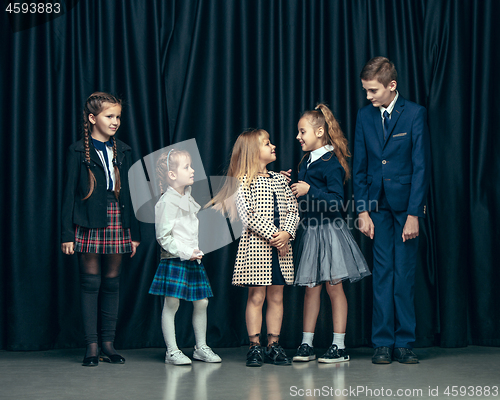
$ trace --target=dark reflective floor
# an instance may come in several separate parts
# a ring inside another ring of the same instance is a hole
[[[215,349],[224,361],[220,364],[208,364],[195,361],[192,366],[176,366],[163,364],[164,350],[159,348],[120,351],[128,359],[125,365],[114,365],[103,363],[93,369],[80,366],[84,349],[56,350],[37,352],[12,352],[0,351],[0,399],[141,399],[187,399],[191,400],[224,399],[272,400],[322,398],[337,399],[360,398],[435,398],[500,399],[500,348],[470,346],[466,348],[454,349],[428,348],[415,350],[421,361],[418,365],[404,365],[397,363],[386,365],[372,365],[371,360],[372,349],[366,348],[350,349],[351,362],[338,364],[298,363],[285,367],[266,364],[260,368],[248,368],[244,366],[246,348],[233,348]],[[185,354],[191,357],[193,349],[185,349]],[[294,350],[287,350],[289,355],[293,355]]]

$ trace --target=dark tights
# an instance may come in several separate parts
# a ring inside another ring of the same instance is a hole
[[[101,331],[102,351],[108,355],[116,354],[113,344],[115,335],[119,301],[119,281],[120,277],[122,254],[116,254],[78,253],[79,266],[80,270],[82,316],[83,320],[85,339],[87,346],[86,357],[97,356],[98,348],[97,322],[98,316],[98,304],[99,290],[101,293]]]

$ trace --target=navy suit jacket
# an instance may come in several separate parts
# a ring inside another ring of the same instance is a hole
[[[404,99],[400,93],[392,113],[387,136],[384,141],[383,125],[379,108],[371,105],[362,108],[358,111],[354,142],[353,175],[354,194],[358,213],[374,210],[383,188],[388,202],[393,211],[405,211],[410,215],[425,217],[426,207],[425,203],[430,179],[430,144],[426,108]]]
[[[330,222],[338,218],[342,218],[341,211],[343,206],[344,196],[344,192],[343,181],[345,176],[345,172],[334,152],[328,152],[321,157],[310,164],[308,169],[306,165],[302,165],[298,175],[299,180],[304,181],[310,185],[308,193],[298,199],[299,209],[304,223],[321,224]]]

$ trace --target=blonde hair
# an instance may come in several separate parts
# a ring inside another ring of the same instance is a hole
[[[168,175],[169,171],[177,171],[180,163],[180,156],[185,156],[191,159],[190,153],[184,150],[171,149],[169,152],[162,153],[158,159],[156,165],[156,170],[158,181],[159,186],[162,194],[167,190],[168,186],[171,186],[171,181]]]
[[[316,129],[322,127],[326,133],[323,136],[323,145],[333,145],[334,149],[333,150],[345,172],[344,184],[350,177],[350,170],[347,158],[351,157],[351,156],[348,146],[348,142],[343,133],[338,122],[326,104],[319,103],[314,110],[311,110],[304,112],[301,118],[305,117],[312,126]],[[300,164],[309,153],[309,151],[301,160]]]
[[[236,206],[234,201],[229,201],[236,192],[240,183],[249,186],[258,175],[260,165],[259,161],[260,149],[263,139],[269,138],[269,133],[263,129],[254,129],[243,132],[239,135],[233,147],[230,163],[226,175],[226,179],[221,189],[218,193],[210,202],[205,205],[205,209],[213,204],[214,209],[223,213],[227,212],[233,221],[237,216]]]

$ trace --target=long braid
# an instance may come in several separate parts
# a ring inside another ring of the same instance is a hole
[[[167,161],[170,155],[169,152],[165,152],[158,159],[156,165],[156,171],[158,179],[158,182],[161,194],[164,194],[167,189],[168,185],[167,179],[168,175],[169,166]]]
[[[114,190],[115,196],[118,201],[119,197],[121,187],[121,183],[120,172],[118,167],[117,156],[117,148],[116,139],[114,139],[113,142],[113,161],[115,176],[115,183]]]
[[[87,200],[92,194],[95,186],[96,180],[95,176],[91,170],[90,165],[90,148],[89,144],[88,119],[88,115],[86,115],[84,110],[84,141],[85,159],[88,171],[88,179],[89,191],[86,197],[81,200]]]

